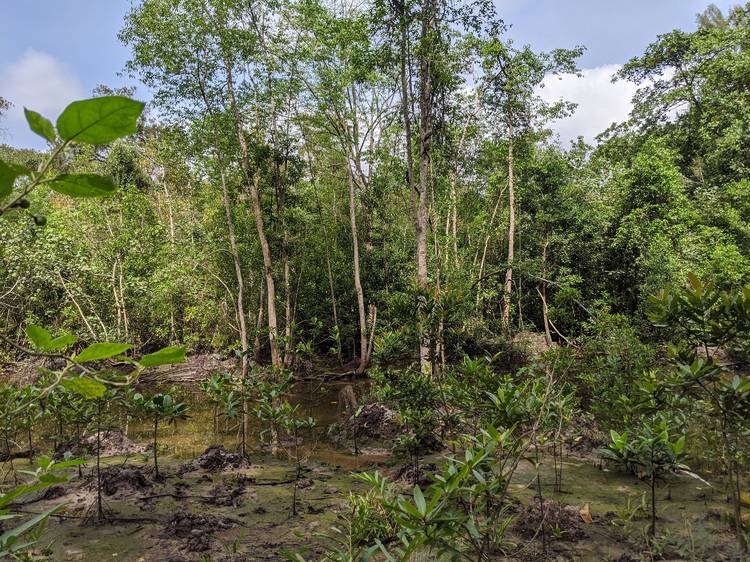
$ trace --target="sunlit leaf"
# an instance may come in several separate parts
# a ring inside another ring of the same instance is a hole
[[[138,362],[144,367],[149,367],[179,363],[185,362],[185,348],[178,346],[170,346],[153,353],[145,355]]]
[[[80,143],[95,144],[105,144],[122,137],[135,133],[137,129],[137,121],[145,107],[144,103],[121,96],[103,96],[71,103],[63,112],[57,120],[57,128],[61,138],[67,141],[73,140]]]
[[[95,174],[64,174],[56,177],[53,181],[48,183],[50,188],[60,193],[73,197],[101,197],[110,195],[114,192],[116,188],[111,178]]]
[[[4,162],[0,159],[0,198],[5,197],[11,193],[16,179],[21,176],[27,175],[31,172],[29,169],[23,166]]]
[[[81,363],[100,360],[107,359],[125,352],[133,347],[129,344],[102,342],[99,343],[95,343],[90,345],[73,358],[76,362]]]
[[[63,381],[63,386],[70,391],[78,394],[85,399],[90,400],[101,398],[106,391],[106,387],[101,383],[85,376],[81,376]]]
[[[31,324],[26,327],[25,331],[28,338],[36,348],[44,350],[49,349],[52,337],[49,331],[39,326]]]
[[[46,118],[37,112],[24,108],[24,114],[31,130],[51,143],[54,143],[56,139],[56,134],[52,123]]]

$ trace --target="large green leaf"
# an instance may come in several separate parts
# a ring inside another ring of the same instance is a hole
[[[105,96],[73,102],[66,108],[57,120],[57,128],[61,138],[67,141],[73,140],[80,143],[95,144],[105,144],[122,137],[135,133],[137,129],[137,121],[143,111],[145,104],[122,96]]]
[[[49,349],[50,343],[52,341],[52,337],[49,331],[39,326],[31,324],[26,327],[25,331],[28,338],[35,347],[39,349]]]
[[[76,362],[81,363],[106,359],[123,353],[131,348],[132,346],[128,344],[104,342],[96,343],[90,345],[73,358]]]
[[[36,348],[49,351],[59,350],[74,344],[77,340],[76,336],[65,334],[53,338],[48,330],[34,324],[27,326],[26,331],[27,336]]]
[[[30,170],[20,165],[6,163],[0,160],[0,198],[4,198],[11,193],[16,179],[17,177],[30,174]]]
[[[61,384],[68,390],[78,394],[85,399],[90,400],[101,398],[106,393],[106,386],[99,382],[88,377],[82,376],[66,380]]]
[[[111,195],[115,191],[116,187],[110,178],[96,174],[63,174],[48,183],[51,189],[63,194],[73,197],[99,197]]]
[[[172,346],[170,347],[166,347],[156,352],[143,356],[138,362],[144,367],[150,367],[171,364],[180,363],[185,361],[185,347]]]
[[[63,349],[77,342],[77,337],[74,335],[65,334],[54,338],[50,342],[50,349],[55,350]]]
[[[52,123],[47,119],[37,112],[24,108],[25,117],[32,131],[49,141],[50,143],[54,143],[56,139],[56,134]]]
[[[0,544],[5,544],[7,543],[14,544],[19,537],[43,522],[51,515],[61,510],[65,505],[58,505],[44,512],[37,514],[20,525],[9,530],[0,535]]]

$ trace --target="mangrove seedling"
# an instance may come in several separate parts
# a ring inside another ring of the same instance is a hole
[[[165,394],[159,393],[149,397],[137,393],[133,395],[133,401],[144,413],[148,417],[152,419],[153,423],[153,447],[154,469],[155,480],[161,477],[158,464],[158,429],[160,421],[169,424],[174,424],[179,420],[183,420],[188,418],[187,414],[189,407],[185,404],[174,400],[170,394]]]

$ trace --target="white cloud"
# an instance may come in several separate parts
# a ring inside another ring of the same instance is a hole
[[[0,68],[0,95],[13,103],[13,107],[9,110],[6,118],[0,121],[0,127],[6,130],[6,136],[2,141],[17,146],[40,148],[45,146],[44,141],[29,131],[23,113],[24,106],[37,111],[53,121],[67,104],[84,96],[85,90],[80,80],[65,64],[44,52],[28,49],[17,61]]]
[[[541,97],[547,101],[556,101],[560,99],[577,103],[578,107],[571,117],[551,123],[552,130],[558,134],[563,145],[582,135],[587,142],[593,142],[595,137],[613,123],[626,120],[631,110],[631,100],[636,90],[636,85],[623,81],[611,82],[611,77],[622,67],[616,63],[583,70],[581,78],[571,74],[560,77],[549,77],[545,82],[545,87],[538,90]]]

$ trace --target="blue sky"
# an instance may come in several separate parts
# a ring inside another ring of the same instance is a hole
[[[87,96],[98,83],[113,86],[137,83],[132,80],[118,75],[128,57],[127,49],[119,44],[116,35],[131,0],[0,0],[0,95],[14,101],[15,107],[0,124],[5,134],[0,140],[15,146],[42,148],[44,143],[27,131],[22,115],[23,104],[42,112],[52,118],[71,100]],[[659,34],[675,28],[692,29],[695,25],[695,14],[704,9],[709,2],[694,0],[496,0],[500,14],[512,27],[510,34],[520,43],[528,43],[540,51],[583,44],[588,48],[580,63],[585,70],[583,79],[566,79],[549,84],[543,95],[553,98],[563,96],[579,103],[578,115],[555,127],[565,142],[580,132],[590,139],[613,121],[625,118],[632,89],[627,84],[611,85],[609,78],[619,65],[639,53]],[[715,0],[716,4],[724,10],[738,2],[729,0]],[[142,87],[138,90],[141,98],[148,99],[148,92]]]

